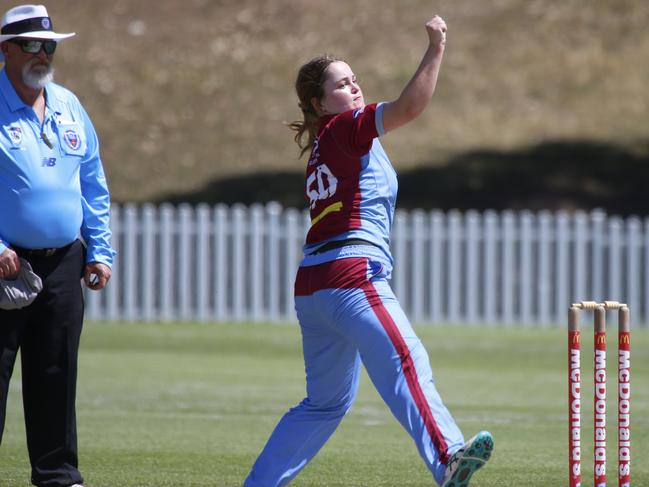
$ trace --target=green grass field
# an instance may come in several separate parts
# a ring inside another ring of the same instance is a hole
[[[82,344],[77,407],[81,466],[88,487],[239,486],[281,414],[304,397],[304,382],[298,326],[292,325],[91,324],[85,328]],[[482,428],[491,430],[496,438],[496,451],[488,467],[474,477],[474,486],[567,486],[566,355],[565,333],[560,329],[529,330],[506,328],[443,327],[418,327],[419,334],[429,350],[439,390],[467,437]],[[393,418],[364,375],[356,403],[331,440],[291,485],[297,487],[430,487],[433,483],[409,438]],[[633,379],[633,485],[649,486],[649,420],[649,332],[637,329],[632,336]],[[0,487],[28,487],[29,471],[24,436],[18,369],[11,386],[4,442],[0,449]],[[585,382],[583,394],[584,485],[592,485],[591,386]],[[614,361],[609,357],[609,484],[617,485],[615,474]],[[590,367],[591,351],[583,357],[584,379]]]

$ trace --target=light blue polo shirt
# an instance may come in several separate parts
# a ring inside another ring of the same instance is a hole
[[[34,110],[20,99],[3,69],[0,73],[0,254],[11,245],[27,248],[55,248],[65,246],[81,236],[88,246],[87,262],[101,262],[111,266],[114,253],[110,244],[111,233],[109,227],[110,198],[100,157],[97,136],[91,121],[76,96],[66,89],[54,83],[48,84],[45,89],[46,105],[44,122],[42,126]]]

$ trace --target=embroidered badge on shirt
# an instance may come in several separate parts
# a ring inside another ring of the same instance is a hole
[[[21,145],[23,136],[21,127],[9,127],[8,130],[8,134],[13,144],[13,145],[17,147]]]
[[[64,132],[64,139],[68,146],[73,150],[79,150],[81,143],[81,139],[75,130],[69,129]]]

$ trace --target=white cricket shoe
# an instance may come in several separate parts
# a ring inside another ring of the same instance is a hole
[[[481,431],[467,442],[462,448],[453,454],[449,460],[443,479],[442,487],[468,487],[471,476],[487,462],[491,456],[494,446],[494,441],[492,435],[487,431]]]

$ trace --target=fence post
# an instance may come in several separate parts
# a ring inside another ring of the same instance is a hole
[[[554,317],[555,323],[562,323],[565,318],[565,309],[568,309],[569,304],[576,301],[575,295],[569,292],[570,286],[570,278],[571,274],[569,266],[570,236],[569,218],[567,212],[561,211],[557,213],[555,226],[556,250],[554,289],[555,289],[554,306]]]
[[[477,211],[472,210],[467,212],[465,219],[466,250],[465,283],[465,290],[463,298],[465,302],[465,319],[470,323],[474,323],[481,321],[478,308],[480,300],[479,283],[480,279],[479,262],[479,251],[481,240],[481,218]]]
[[[487,324],[494,325],[497,321],[497,304],[499,300],[498,291],[498,274],[497,270],[498,246],[498,235],[499,221],[497,213],[492,210],[488,210],[484,216],[484,272],[481,281],[483,292],[483,300],[484,320]]]
[[[640,263],[641,261],[640,244],[641,240],[640,233],[640,222],[638,218],[634,216],[627,219],[626,224],[626,230],[624,234],[624,239],[626,243],[626,266],[625,271],[626,277],[625,290],[626,302],[631,310],[637,310],[637,317],[641,316],[641,309],[639,297],[642,281],[641,276],[643,269]]]
[[[462,303],[461,291],[462,287],[462,268],[461,263],[462,241],[464,237],[462,230],[462,219],[459,210],[451,210],[448,215],[448,250],[447,254],[448,258],[447,284],[448,292],[447,298],[448,304],[448,318],[449,322],[456,324],[460,322],[460,315]]]
[[[622,300],[621,293],[623,263],[622,256],[623,245],[622,222],[620,217],[614,216],[609,219],[608,224],[608,230],[607,234],[609,243],[609,256],[608,279],[609,287],[607,295],[612,299],[617,300]]]
[[[173,255],[175,228],[175,208],[168,204],[163,204],[160,210],[160,278],[158,282],[159,301],[160,305],[160,312],[159,316],[161,320],[166,321],[175,319],[175,305],[176,301],[174,296],[175,270]]]
[[[272,202],[266,205],[266,216],[268,223],[268,256],[267,260],[268,276],[269,282],[274,283],[269,288],[269,298],[268,319],[273,322],[278,321],[279,317],[280,295],[279,290],[280,274],[279,270],[280,254],[280,241],[281,237],[280,218],[282,208],[278,203]]]
[[[245,306],[246,300],[246,293],[245,284],[249,270],[246,261],[246,222],[248,214],[247,209],[243,204],[235,204],[231,209],[231,213],[232,217],[231,222],[233,234],[232,237],[232,265],[231,284],[233,293],[232,300],[232,317],[234,321],[244,321],[247,317]]]
[[[206,204],[199,204],[196,209],[196,259],[194,268],[196,269],[196,319],[201,322],[205,322],[209,320],[210,316],[211,275],[212,264],[211,260],[210,247],[211,228],[210,221],[210,207]]]
[[[158,232],[158,228],[156,224],[156,218],[157,210],[151,203],[147,203],[142,206],[141,213],[141,226],[142,254],[138,268],[141,278],[141,296],[142,302],[140,316],[145,321],[154,321],[157,317],[155,303],[155,291],[157,284],[156,274],[158,266],[156,265],[157,259],[156,237]]]
[[[122,266],[120,253],[121,249],[120,242],[122,238],[121,205],[113,204],[111,208],[111,216],[110,225],[113,237],[111,244],[116,253],[115,261],[112,271],[111,280],[106,287],[104,291],[106,302],[104,318],[110,320],[117,320],[121,318],[119,296],[119,291],[121,287],[121,270]]]
[[[250,207],[250,220],[249,224],[250,244],[250,252],[249,256],[250,268],[248,274],[249,281],[250,309],[249,313],[252,321],[258,322],[263,320],[264,311],[263,306],[264,282],[265,282],[263,270],[263,241],[265,230],[264,221],[263,208],[260,204],[255,204]]]
[[[642,289],[644,288],[643,301],[644,306],[642,315],[634,313],[638,318],[635,319],[641,319],[645,324],[649,324],[649,216],[643,219],[643,234],[642,239],[643,253],[643,260],[644,264],[643,268]]]
[[[537,322],[544,326],[548,326],[551,321],[552,297],[552,283],[551,279],[552,271],[550,263],[551,248],[551,244],[553,240],[552,231],[552,215],[547,211],[543,211],[539,213],[537,221],[538,227],[537,237],[538,241],[538,281],[537,294],[538,298],[537,315]]]
[[[394,261],[394,267],[393,272],[392,285],[394,292],[404,307],[404,310],[408,315],[409,309],[404,300],[407,299],[407,284],[406,280],[407,252],[407,213],[401,210],[395,211],[394,226],[392,237],[392,249]]]
[[[591,299],[600,301],[606,298],[603,288],[604,284],[605,256],[604,251],[605,247],[604,243],[605,239],[604,229],[604,225],[606,218],[604,212],[600,210],[595,210],[590,213],[591,239],[591,259],[589,267],[591,274],[592,290]]]
[[[534,237],[533,233],[534,219],[533,214],[528,211],[522,211],[519,216],[520,237],[519,241],[520,249],[519,274],[517,283],[519,300],[519,321],[524,325],[530,325],[533,320],[532,306],[536,280],[533,279],[533,266],[532,257]]]
[[[516,239],[515,217],[512,211],[503,211],[502,220],[502,258],[501,277],[502,281],[501,288],[501,318],[504,323],[511,325],[514,321],[515,274],[515,261]]]
[[[124,244],[122,253],[123,267],[122,265],[123,279],[123,318],[129,321],[135,321],[139,318],[137,309],[138,295],[138,286],[137,277],[139,266],[137,243],[139,235],[138,214],[138,209],[133,203],[125,205],[124,212],[124,225],[123,240]]]
[[[573,220],[573,243],[572,272],[574,283],[573,291],[574,301],[580,301],[591,295],[591,290],[587,288],[587,261],[589,236],[588,219],[587,215],[580,211],[575,213]]]
[[[430,261],[429,266],[429,278],[430,282],[429,299],[429,313],[431,321],[437,323],[443,320],[442,297],[442,284],[444,276],[443,260],[442,255],[445,236],[444,215],[440,210],[432,210],[429,216]]]
[[[213,214],[214,238],[214,252],[215,256],[213,269],[214,281],[214,319],[218,321],[225,321],[228,317],[228,279],[229,274],[228,255],[228,209],[224,204],[219,204],[214,207]]]
[[[411,321],[416,322],[421,322],[424,318],[424,294],[426,285],[424,280],[425,260],[425,227],[424,212],[420,210],[414,210],[411,214],[412,244],[411,258],[409,263],[410,267],[411,283],[410,282]]]

